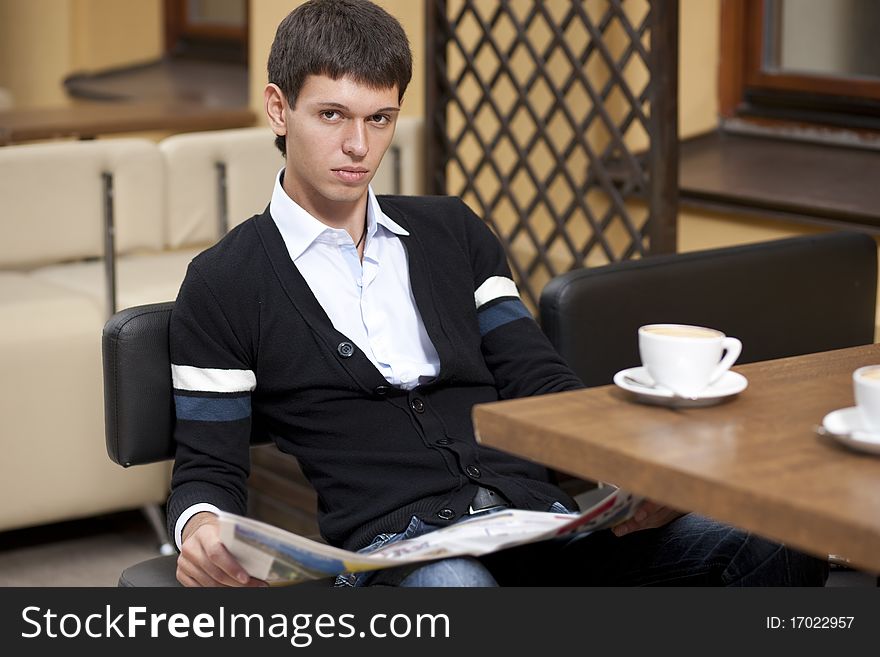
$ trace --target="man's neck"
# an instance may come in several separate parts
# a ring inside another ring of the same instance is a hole
[[[361,237],[364,230],[368,199],[368,191],[364,193],[359,199],[352,201],[333,201],[323,198],[316,194],[311,195],[299,189],[290,189],[285,180],[283,187],[288,196],[302,208],[322,223],[332,228],[345,229],[355,242]]]

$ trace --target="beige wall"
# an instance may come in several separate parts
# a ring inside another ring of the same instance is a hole
[[[67,100],[60,82],[68,72],[72,46],[72,20],[73,12],[71,0],[0,0],[0,84],[11,92],[16,107],[62,104]]]
[[[716,128],[719,108],[718,95],[719,36],[720,22],[720,0],[681,0],[679,27],[680,32],[679,65],[679,129],[682,139]]]
[[[766,217],[751,217],[737,216],[719,212],[682,208],[679,212],[679,222],[678,251],[685,252],[727,246],[753,243],[800,235],[818,234],[828,230],[808,225],[795,224]]]
[[[137,63],[157,57],[161,54],[162,29],[161,18],[162,0],[0,0],[0,86],[10,90],[17,108],[64,105],[69,102],[63,88],[63,79],[72,72]]]
[[[116,67],[154,60],[162,56],[164,35],[162,0],[73,0],[73,50],[71,54],[71,69],[79,71],[90,71]]]

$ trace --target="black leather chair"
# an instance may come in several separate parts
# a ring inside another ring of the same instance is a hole
[[[108,454],[114,462],[127,467],[173,459],[175,452],[173,433],[175,417],[172,391],[168,331],[173,301],[128,308],[113,315],[105,325],[102,337],[104,389],[105,435]],[[157,557],[134,565],[124,570],[119,579],[119,586],[129,587],[158,586],[180,586],[176,579],[176,555]],[[303,583],[299,586],[328,586],[330,578]],[[254,445],[264,441],[253,439]]]
[[[543,329],[560,354],[588,386],[610,384],[616,371],[639,364],[637,327],[650,323],[686,323],[712,327],[743,340],[743,349],[738,364],[873,343],[874,339],[877,280],[877,244],[863,233],[839,232],[687,253],[656,256],[570,272],[553,279],[541,293],[540,312]]]
[[[168,327],[173,304],[169,302],[126,309],[115,314],[105,323],[102,338],[104,390],[105,436],[108,453],[113,461],[125,467],[167,460],[174,457],[173,434],[174,410],[171,390]],[[179,586],[175,576],[176,554],[154,558],[128,568],[120,575],[119,586]]]

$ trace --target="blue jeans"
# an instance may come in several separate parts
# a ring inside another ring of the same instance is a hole
[[[823,586],[828,574],[827,560],[809,556],[749,533],[694,514],[688,514],[660,528],[642,530],[618,537],[609,530],[565,537],[519,546],[480,557],[459,557],[380,570],[341,575],[336,586],[462,587],[468,586]],[[413,516],[408,527],[401,533],[379,535],[363,552],[368,552],[390,543],[421,535],[437,528]],[[554,505],[553,512],[567,512],[561,505]]]

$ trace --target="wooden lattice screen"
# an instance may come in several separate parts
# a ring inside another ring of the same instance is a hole
[[[485,219],[502,240],[525,301],[535,310],[541,290],[549,279],[570,269],[674,250],[677,189],[677,0],[509,0],[427,0],[427,92],[429,185],[433,193],[458,195]]]

